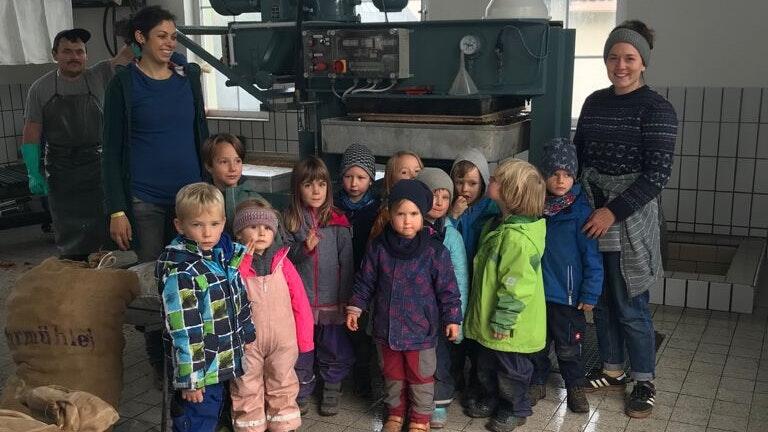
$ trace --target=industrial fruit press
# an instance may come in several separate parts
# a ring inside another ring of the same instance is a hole
[[[575,32],[548,18],[543,1],[502,0],[423,0],[422,21],[362,23],[356,10],[361,0],[210,0],[215,12],[227,16],[260,11],[261,22],[231,22],[225,27],[180,27],[179,41],[226,76],[228,85],[240,86],[263,103],[267,110],[298,110],[300,118],[299,157],[318,153],[331,162],[352,142],[363,142],[382,158],[400,149],[411,150],[436,163],[451,160],[467,146],[482,150],[491,164],[529,149],[529,160],[538,159],[542,144],[553,137],[568,136],[570,128]],[[224,57],[218,59],[199,46],[190,36],[204,34],[221,35]],[[374,5],[384,13],[400,12],[408,4],[407,0],[373,0]],[[471,3],[477,4],[472,13],[464,12]]]

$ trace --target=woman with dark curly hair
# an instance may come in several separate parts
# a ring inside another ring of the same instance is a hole
[[[636,382],[625,410],[629,417],[643,418],[651,415],[655,394],[655,332],[648,307],[649,290],[662,275],[660,244],[659,197],[670,176],[677,130],[677,116],[671,104],[645,84],[644,72],[649,65],[654,33],[641,21],[626,21],[615,28],[609,35],[604,47],[604,60],[611,87],[592,93],[584,103],[574,139],[581,169],[580,180],[595,210],[582,228],[589,237],[598,238],[604,262],[604,279],[603,292],[594,310],[599,346],[603,367],[588,374],[585,391],[606,387],[623,390],[629,378],[624,372],[625,346],[631,366],[631,378]]]
[[[154,261],[175,234],[172,224],[176,193],[185,185],[202,181],[202,168],[199,153],[201,144],[208,136],[200,78],[200,67],[192,62],[180,67],[171,61],[176,45],[175,16],[156,5],[139,10],[129,21],[130,38],[141,50],[140,58],[117,72],[106,90],[102,173],[106,209],[109,215],[110,236],[121,250],[134,249],[140,262]],[[144,328],[150,362],[158,377],[162,376],[162,350],[161,329]]]

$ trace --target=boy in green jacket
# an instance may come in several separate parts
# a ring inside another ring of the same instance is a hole
[[[542,350],[546,341],[546,311],[541,262],[544,251],[546,228],[542,217],[546,187],[543,179],[535,167],[521,160],[508,159],[498,166],[490,180],[488,196],[497,203],[502,212],[500,217],[487,223],[483,229],[474,263],[472,286],[464,328],[466,338],[474,339],[482,346],[478,358],[478,378],[482,386],[483,396],[467,406],[467,415],[478,418],[493,417],[487,426],[491,431],[508,432],[523,424],[532,413],[528,390],[533,368],[527,355]]]

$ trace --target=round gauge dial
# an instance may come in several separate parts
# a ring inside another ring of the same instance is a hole
[[[480,40],[477,36],[473,35],[465,35],[460,42],[460,48],[462,52],[466,55],[472,55],[476,53],[480,50],[481,46]]]

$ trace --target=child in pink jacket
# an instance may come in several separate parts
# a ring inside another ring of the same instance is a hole
[[[233,227],[239,241],[247,245],[248,251],[239,268],[246,285],[253,323],[256,329],[256,340],[245,346],[243,364],[245,372],[243,376],[233,381],[231,386],[232,414],[235,431],[259,432],[266,431],[285,431],[297,429],[301,424],[301,416],[296,400],[299,389],[299,382],[293,367],[300,353],[313,351],[313,316],[302,281],[288,257],[288,248],[273,244],[278,227],[277,215],[266,203],[256,200],[242,202],[237,208]]]

